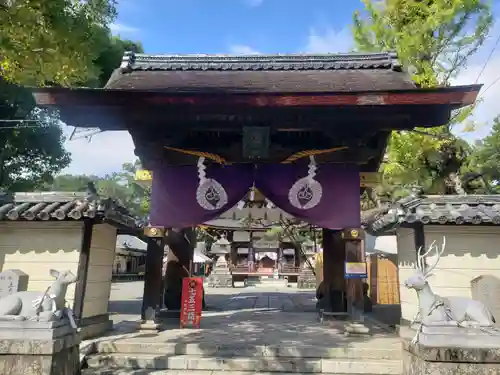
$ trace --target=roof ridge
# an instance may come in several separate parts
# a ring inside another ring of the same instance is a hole
[[[402,70],[396,52],[352,53],[327,53],[323,54],[311,53],[281,54],[254,54],[244,55],[222,54],[139,54],[129,51],[124,54],[120,68],[124,72],[136,70],[238,70],[242,69],[249,70],[309,70],[336,69],[383,68],[397,70]]]

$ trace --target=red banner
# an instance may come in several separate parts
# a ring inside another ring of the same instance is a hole
[[[182,292],[180,319],[180,328],[200,328],[200,323],[202,311],[203,285],[203,278],[196,278],[192,277],[183,279]]]

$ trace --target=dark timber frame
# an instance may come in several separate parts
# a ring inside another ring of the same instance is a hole
[[[192,152],[209,152],[231,163],[280,163],[299,152],[314,150],[329,151],[317,156],[317,163],[357,164],[362,174],[378,171],[391,131],[443,125],[448,121],[453,110],[473,104],[481,87],[476,85],[429,89],[420,89],[402,68],[394,53],[269,55],[247,56],[193,55],[150,55],[127,53],[120,67],[115,71],[104,89],[43,88],[34,90],[34,97],[38,106],[58,107],[63,121],[76,127],[129,131],[135,143],[135,151],[146,170],[152,165],[194,165],[198,159]],[[342,230],[324,230],[325,282],[343,293],[346,287],[343,277],[347,246],[351,259],[362,259],[360,240],[341,238],[348,232]],[[154,240],[148,241],[148,256],[144,297],[143,318],[153,309],[159,294],[158,278],[160,265],[157,236],[149,234]],[[261,132],[267,136],[258,159],[246,151],[251,143],[251,132]],[[357,298],[357,288],[352,288],[350,304]],[[163,237],[166,228],[152,228]]]

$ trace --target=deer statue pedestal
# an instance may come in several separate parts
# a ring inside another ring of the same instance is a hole
[[[79,373],[80,369],[79,337],[76,331],[71,325],[67,318],[56,321],[41,321],[17,320],[18,317],[6,317],[0,317],[0,375],[74,375]]]
[[[50,270],[50,275],[56,279],[45,292],[22,291],[11,294],[0,299],[0,375],[74,375],[79,373],[80,369],[79,336],[72,310],[66,307],[65,297],[68,285],[76,282],[77,278],[71,271],[62,271]]]
[[[500,374],[500,331],[490,327],[474,328],[457,327],[456,325],[423,326],[416,344],[413,340],[417,331],[408,327],[402,327],[399,334],[403,340],[403,375],[423,375],[436,374],[445,375],[464,374],[473,375],[477,374],[486,375]]]
[[[440,296],[434,293],[429,283],[429,279],[445,249],[446,242],[444,238],[440,249],[433,242],[427,251],[423,253],[421,248],[417,251],[416,273],[405,281],[406,288],[415,289],[418,300],[418,312],[411,327],[400,329],[400,335],[403,340],[403,375],[438,374],[442,375],[463,374],[481,374],[487,375],[500,374],[500,330],[494,326],[496,322],[495,318],[491,312],[482,302],[464,297]],[[426,256],[435,249],[436,259],[432,264],[428,264]]]

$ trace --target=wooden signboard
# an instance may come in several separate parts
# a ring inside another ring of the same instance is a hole
[[[344,278],[347,279],[361,279],[366,278],[368,277],[367,272],[367,266],[366,262],[345,262],[345,267]]]
[[[180,322],[180,328],[199,328],[201,319],[202,309],[203,287],[203,278],[191,277],[183,279],[181,303]]]
[[[137,170],[135,174],[135,180],[138,181],[152,181],[152,172],[148,170]]]
[[[382,174],[378,172],[361,172],[360,175],[360,187],[374,187],[378,186],[381,182]]]

